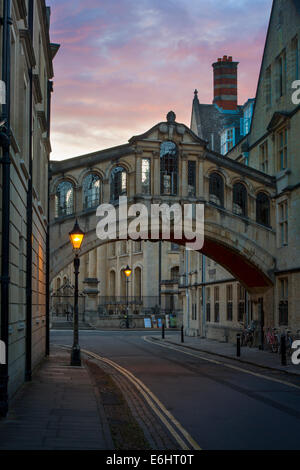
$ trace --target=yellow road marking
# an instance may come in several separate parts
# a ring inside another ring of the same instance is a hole
[[[169,345],[163,344],[154,340],[150,339],[144,335],[143,340],[151,344],[155,344],[155,345],[169,349],[178,351],[184,354],[188,355],[205,360],[205,361],[210,362],[227,367],[228,368],[240,371],[245,373],[251,375],[265,379],[271,381],[283,384],[300,390],[300,386],[294,384],[289,382],[271,377],[242,368],[243,367],[236,366],[219,361],[213,360],[200,355],[201,354],[196,354],[185,350],[174,345]]]
[[[195,450],[202,450],[198,444],[176,419],[165,407],[160,401],[150,390],[147,386],[129,371],[109,359],[100,356],[88,350],[82,349],[82,352],[111,366],[116,369],[130,380],[143,396],[151,408],[155,413],[160,418],[174,438],[183,450],[190,450],[190,448]],[[162,413],[164,413],[185,438],[190,445],[189,447],[179,435],[172,425],[168,421]]]

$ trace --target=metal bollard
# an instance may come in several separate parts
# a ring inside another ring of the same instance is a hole
[[[237,334],[237,357],[240,357],[241,355],[241,335],[239,334]]]
[[[165,339],[165,325],[166,324],[162,323],[162,339]]]
[[[181,343],[184,343],[184,328],[182,324],[181,331]]]
[[[287,365],[286,348],[286,338],[284,334],[282,335],[281,336],[281,364],[282,366],[286,366]]]

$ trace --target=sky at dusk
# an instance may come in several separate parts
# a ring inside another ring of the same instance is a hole
[[[192,100],[195,87],[199,92],[199,98],[202,103],[211,103],[213,98],[212,63],[224,55],[232,55],[234,60],[239,62],[239,104],[243,104],[248,98],[255,96],[259,70],[271,7],[273,0],[70,0],[46,0],[51,9],[51,41],[60,43],[61,47],[54,61],[55,76],[52,109],[52,159],[59,160],[126,143],[130,137],[144,132],[158,122],[163,121],[168,111],[173,110],[177,116],[177,121],[190,126]]]

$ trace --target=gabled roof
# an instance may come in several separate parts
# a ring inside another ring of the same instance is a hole
[[[214,104],[200,104],[196,91],[195,93],[192,110],[192,121],[195,120],[198,136],[210,143],[212,134],[214,137],[214,151],[221,152],[220,133],[223,129],[230,127],[240,127],[240,119],[242,116],[242,107],[239,105],[237,111],[229,112],[228,111],[224,112]]]
[[[162,125],[167,126],[174,125],[172,126],[184,128],[185,133],[189,134],[195,141],[205,146],[206,148],[207,144],[207,141],[203,139],[198,135],[194,133],[191,129],[184,124],[183,123],[179,123],[174,120],[170,121],[169,119],[168,121],[164,121],[159,123],[155,125],[150,129],[144,133],[140,135],[134,136],[133,137],[129,139],[129,143],[132,144],[138,141],[147,139],[151,134],[157,130],[159,130]]]
[[[267,127],[267,130],[270,131],[276,127],[280,122],[285,120],[290,117],[291,113],[290,113],[283,111],[276,111],[273,115]]]

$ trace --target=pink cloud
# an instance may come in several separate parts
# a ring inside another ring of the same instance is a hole
[[[166,0],[163,4],[157,0],[144,0],[138,3],[133,0],[84,0],[50,0],[52,11],[52,22],[51,35],[52,41],[61,43],[62,47],[55,60],[55,92],[53,96],[52,133],[53,159],[62,159],[124,143],[133,135],[144,131],[155,123],[165,119],[166,114],[171,108],[176,112],[178,121],[190,124],[191,106],[194,88],[198,88],[200,101],[209,104],[212,100],[212,63],[223,54],[232,55],[239,63],[239,100],[241,104],[255,95],[258,74],[271,4],[271,0],[245,0],[234,2],[230,0],[189,0],[188,4],[183,0]],[[244,28],[238,27],[243,20]]]

